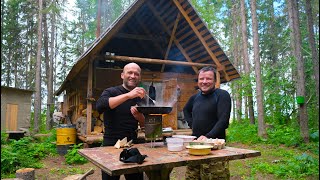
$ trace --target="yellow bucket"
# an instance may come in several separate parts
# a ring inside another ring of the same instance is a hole
[[[56,145],[66,145],[75,144],[76,142],[76,130],[75,125],[62,124],[58,126],[56,130],[57,138]]]

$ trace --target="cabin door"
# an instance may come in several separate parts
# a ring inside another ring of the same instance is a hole
[[[16,131],[17,129],[18,106],[17,104],[7,104],[6,115],[6,130],[9,131]]]

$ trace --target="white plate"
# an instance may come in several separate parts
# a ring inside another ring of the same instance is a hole
[[[172,137],[176,138],[180,138],[184,140],[184,142],[192,142],[196,137],[196,136],[182,135],[172,135]]]

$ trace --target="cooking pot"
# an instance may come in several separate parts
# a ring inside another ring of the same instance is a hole
[[[172,107],[159,107],[153,106],[155,107],[143,107],[140,106],[136,107],[139,112],[145,114],[167,114],[171,112],[172,111]]]

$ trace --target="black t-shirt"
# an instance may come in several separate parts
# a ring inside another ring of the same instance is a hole
[[[187,120],[188,124],[192,129],[193,135],[199,137],[202,135],[206,136],[208,138],[216,138],[225,139],[226,136],[225,131],[228,128],[231,109],[231,99],[229,94],[227,91],[220,89],[215,89],[210,93],[205,95],[200,92],[190,97],[183,110],[186,121]]]
[[[139,98],[130,99],[124,102],[112,110],[109,105],[109,98],[117,96],[123,94],[130,92],[121,85],[120,86],[112,87],[105,89],[96,103],[96,108],[99,113],[104,112],[104,124],[105,128],[104,139],[107,139],[110,145],[113,145],[118,139],[122,139],[127,136],[128,141],[132,139],[136,139],[137,135],[136,131],[138,127],[138,121],[135,119],[130,110],[131,106],[134,106],[141,102],[141,99]]]

